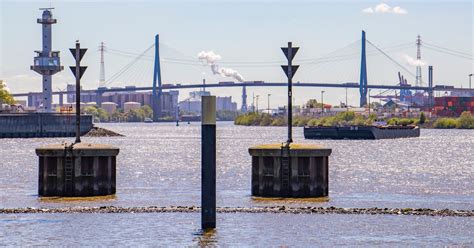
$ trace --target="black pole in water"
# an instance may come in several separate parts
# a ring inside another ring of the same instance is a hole
[[[76,79],[76,138],[75,143],[79,143],[81,142],[80,137],[80,90],[81,92],[80,84],[80,80],[85,71],[87,67],[85,66],[80,66],[80,62],[87,49],[83,48],[81,50],[79,41],[76,41],[76,45],[75,48],[71,48],[70,50],[75,59],[77,65],[73,66],[69,66]]]
[[[287,65],[282,65],[282,68],[286,74],[288,79],[288,118],[288,125],[287,123],[288,129],[288,135],[287,146],[289,146],[289,144],[293,142],[292,137],[292,79],[297,70],[299,66],[297,65],[292,65],[292,61],[299,48],[300,47],[292,47],[292,42],[288,42],[288,47],[283,47],[281,48],[286,57],[287,57],[288,63]]]
[[[212,229],[216,227],[216,96],[202,96],[202,152],[202,159],[201,172],[202,177],[201,207],[201,227],[203,230],[208,229]]]

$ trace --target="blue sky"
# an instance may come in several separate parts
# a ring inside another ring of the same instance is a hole
[[[358,80],[359,66],[360,33],[362,29],[366,30],[368,39],[383,50],[414,74],[416,69],[407,62],[406,56],[416,57],[415,39],[418,34],[428,43],[473,55],[473,5],[471,1],[258,1],[17,1],[0,0],[0,79],[6,80],[12,92],[38,91],[42,88],[39,74],[29,70],[35,51],[40,48],[41,26],[35,22],[41,15],[40,7],[54,6],[53,15],[59,22],[53,26],[53,49],[61,51],[62,64],[67,67],[73,63],[72,57],[67,49],[73,46],[76,39],[80,40],[83,47],[90,48],[82,62],[89,67],[82,81],[84,88],[97,87],[99,75],[99,55],[97,48],[102,40],[110,50],[106,55],[106,79],[111,76],[132,60],[132,57],[118,56],[116,50],[139,54],[153,43],[155,34],[160,33],[164,83],[200,82],[204,76],[210,82],[233,80],[213,75],[210,68],[200,64],[197,55],[200,51],[213,51],[222,57],[221,66],[235,69],[247,80],[285,81],[285,77],[278,64],[285,61],[279,47],[290,41],[301,48],[294,60],[302,65],[293,80],[305,82],[342,82]],[[467,75],[473,71],[472,59],[465,59],[438,52],[422,47],[423,77],[427,79],[427,65],[434,65],[435,84],[448,84],[467,87]],[[371,49],[374,55],[368,57],[369,83],[396,84],[398,67]],[[140,86],[151,85],[152,61],[142,60],[110,86],[121,86],[135,84]],[[271,105],[285,104],[285,88],[248,89],[249,94],[263,95],[272,94]],[[310,98],[319,99],[321,88],[297,89],[294,93],[298,105]],[[350,59],[331,63],[311,64],[304,60],[323,56],[334,51],[333,56],[355,55]],[[53,77],[53,89],[64,88],[67,82],[73,82],[72,75],[68,69]],[[345,90],[325,89],[325,101],[336,104],[345,99]],[[211,91],[217,95],[230,95],[240,104],[240,89],[220,89]],[[364,13],[364,9],[371,8],[374,12],[382,2],[391,7],[386,13]],[[358,90],[349,90],[349,104],[358,104]],[[169,63],[169,59],[196,60],[189,65]],[[408,13],[402,14],[393,13],[396,5]],[[400,44],[406,44],[398,49],[389,49]],[[187,97],[187,91],[182,91],[181,98]],[[261,101],[259,106],[266,107],[266,101]],[[152,49],[144,58],[154,55]]]

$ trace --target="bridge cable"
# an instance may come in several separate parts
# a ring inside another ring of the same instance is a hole
[[[443,51],[443,50],[428,46],[425,45],[424,47],[430,50],[434,51],[448,55],[454,56],[460,58],[468,60],[474,60],[474,58],[473,57],[469,57],[467,56],[461,55],[446,51]]]
[[[375,45],[371,42],[368,40],[366,40],[366,41],[380,52],[390,60],[404,70],[410,74],[411,76],[416,77],[416,75],[414,74],[405,67],[391,57]]]
[[[449,51],[449,52],[458,53],[465,56],[471,57],[474,55],[464,52],[455,50],[447,48],[437,45],[429,43],[428,44],[425,40],[423,43],[425,45],[427,45],[437,48]]]
[[[149,47],[137,57],[128,64],[121,69],[116,73],[109,78],[109,79],[105,81],[104,86],[104,87],[110,84],[128,70],[143,56],[150,50],[154,47],[154,44],[153,44]]]

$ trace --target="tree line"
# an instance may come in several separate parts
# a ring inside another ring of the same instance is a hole
[[[153,118],[153,111],[149,105],[145,105],[139,108],[130,110],[128,112],[124,112],[124,109],[118,108],[111,113],[111,114],[101,108],[94,106],[89,106],[84,108],[83,111],[86,114],[92,115],[95,122],[143,122],[147,118]]]

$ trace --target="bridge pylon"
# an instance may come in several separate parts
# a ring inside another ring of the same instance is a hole
[[[248,111],[247,101],[247,97],[246,86],[243,86],[242,89],[242,103],[241,110],[244,114],[245,113]]]
[[[367,102],[367,94],[368,90],[367,85],[368,85],[367,74],[366,53],[366,37],[365,32],[366,31],[362,30],[362,37],[361,42],[362,40],[361,53],[361,59],[360,80],[359,90],[360,94],[360,107],[366,106]]]
[[[153,120],[154,121],[158,121],[160,118],[162,114],[162,109],[161,105],[162,97],[162,90],[161,67],[160,63],[159,46],[159,35],[158,33],[155,37],[155,51],[154,66],[153,79],[152,98]]]

